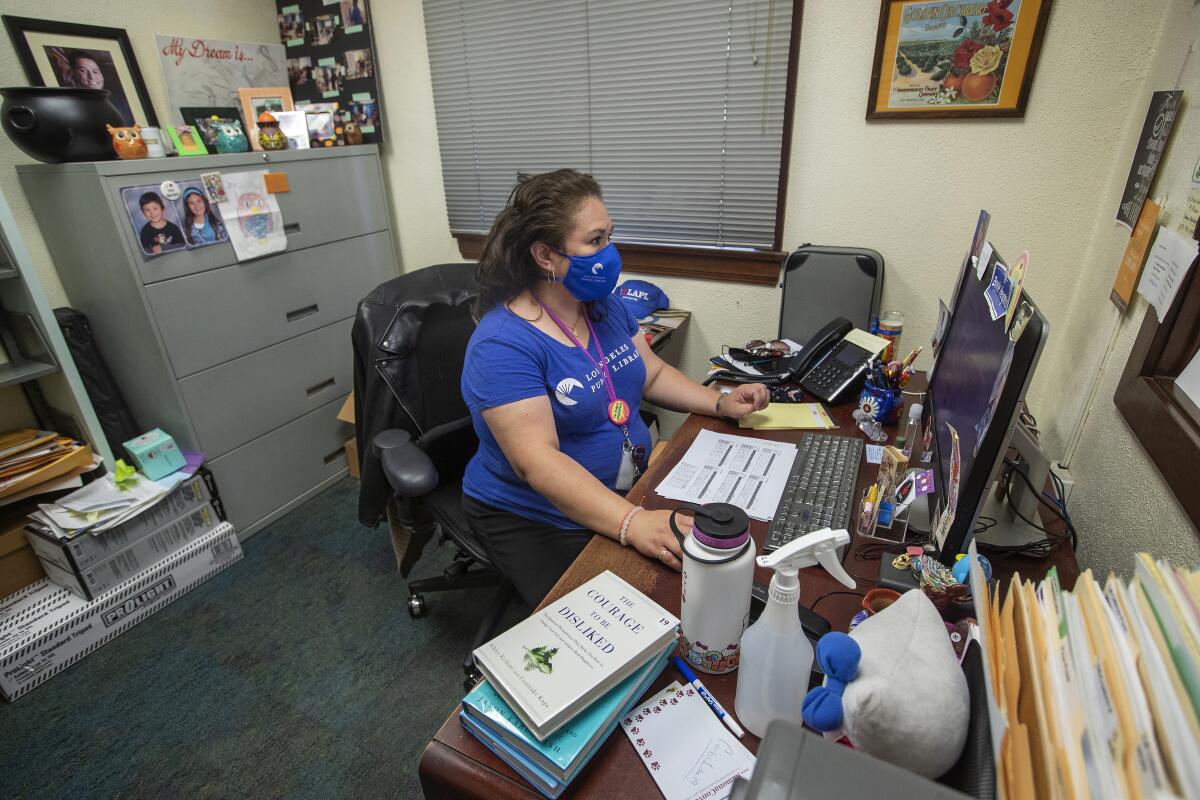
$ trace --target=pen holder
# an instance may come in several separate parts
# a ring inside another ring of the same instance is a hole
[[[873,376],[868,376],[858,400],[858,406],[869,414],[882,425],[892,425],[897,423],[903,406],[902,389],[877,385]]]

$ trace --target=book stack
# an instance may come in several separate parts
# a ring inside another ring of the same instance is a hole
[[[1139,553],[1133,580],[1124,581],[1111,574],[1101,583],[1089,570],[1079,577],[1071,591],[1063,591],[1053,569],[1037,586],[1014,575],[1002,604],[988,594],[977,566],[971,579],[991,693],[989,700],[999,797],[1200,797],[1200,571],[1179,568]]]
[[[19,429],[0,433],[0,501],[12,502],[40,493],[83,484],[80,475],[96,467],[90,446],[59,435],[55,432],[30,429]]]
[[[661,673],[676,642],[679,620],[608,570],[474,651],[475,662],[486,678],[464,698],[460,719],[465,728],[546,797],[557,798],[589,761],[615,727]]]

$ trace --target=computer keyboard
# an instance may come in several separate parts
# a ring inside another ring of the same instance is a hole
[[[863,442],[858,438],[825,434],[806,433],[798,447],[798,452],[775,515],[768,529],[764,552],[772,551],[807,533],[827,527],[835,529],[847,528],[863,450]]]

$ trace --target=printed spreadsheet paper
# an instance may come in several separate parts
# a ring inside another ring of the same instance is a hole
[[[734,778],[742,776],[748,779],[755,765],[755,758],[720,721],[692,686],[681,687],[676,681],[643,704],[636,707],[621,721],[621,726],[666,800],[722,800],[730,795]]]
[[[656,488],[658,494],[669,499],[702,504],[718,502],[732,504],[744,509],[751,518],[766,521],[773,518],[797,452],[796,446],[789,443],[701,430],[683,458]]]

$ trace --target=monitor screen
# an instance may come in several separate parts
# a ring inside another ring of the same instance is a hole
[[[947,506],[952,454],[952,436],[945,422],[952,424],[959,436],[961,467],[955,518],[938,553],[944,563],[953,563],[954,555],[966,548],[987,494],[1007,452],[1011,435],[1048,331],[1047,323],[1028,294],[1021,295],[1019,316],[1027,320],[1015,344],[1011,343],[1003,316],[993,321],[984,294],[998,259],[994,254],[979,277],[969,258],[964,264],[950,323],[931,376],[927,404],[936,432],[933,443],[937,507]]]
[[[1003,318],[993,321],[983,292],[988,282],[977,279],[973,264],[968,259],[959,287],[959,296],[955,298],[953,316],[937,359],[929,390],[931,407],[936,409],[936,426],[937,452],[942,455],[935,478],[939,486],[947,486],[952,437],[946,422],[953,426],[959,437],[962,474],[970,472],[982,436],[998,374],[1003,369],[1008,341]],[[983,277],[989,280],[995,265],[988,264]]]

